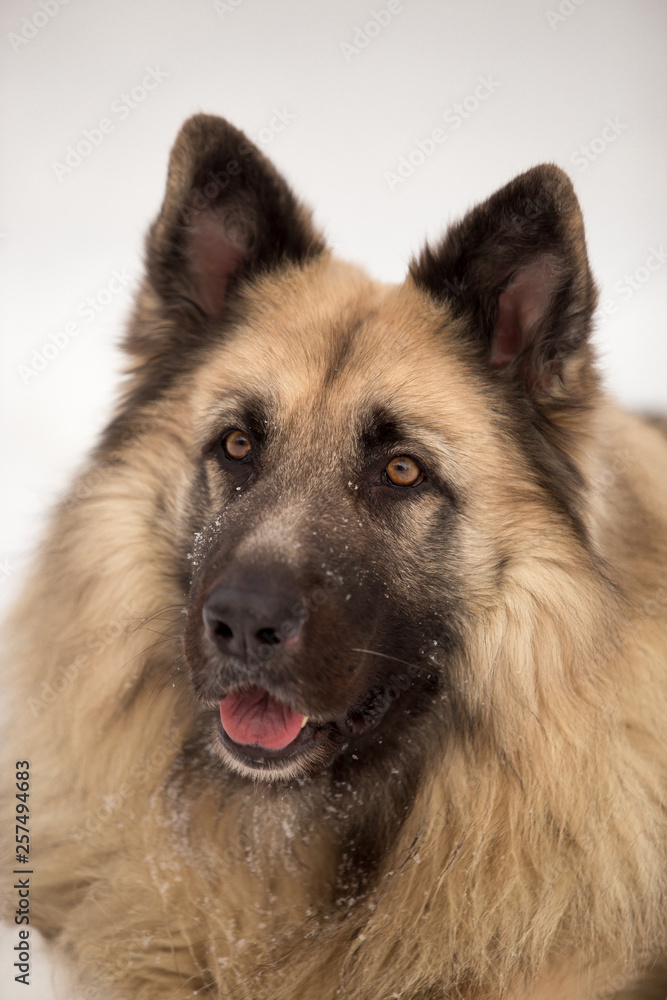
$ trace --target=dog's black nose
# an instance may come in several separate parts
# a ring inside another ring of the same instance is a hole
[[[290,646],[297,643],[302,624],[296,612],[298,608],[298,597],[293,587],[284,584],[280,586],[270,577],[255,576],[220,582],[208,594],[203,607],[203,620],[208,634],[222,654],[245,659],[252,656],[268,658],[271,648],[283,644]]]

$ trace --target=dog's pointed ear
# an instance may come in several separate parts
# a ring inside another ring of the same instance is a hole
[[[413,281],[452,309],[463,322],[464,336],[472,343],[487,365],[504,378],[519,382],[524,389],[546,401],[564,399],[582,390],[591,361],[584,349],[589,337],[597,296],[587,257],[582,216],[572,185],[566,174],[554,165],[541,165],[522,174],[454,225],[437,248],[426,247],[409,268]]]
[[[160,212],[148,234],[146,246],[147,283],[164,313],[175,320],[184,334],[224,315],[238,280],[288,260],[302,262],[325,249],[321,235],[313,228],[309,212],[297,200],[288,185],[264,155],[238,130],[218,116],[199,114],[184,122],[171,153],[165,198]],[[148,335],[155,318],[152,314],[150,323],[135,323],[135,342]]]

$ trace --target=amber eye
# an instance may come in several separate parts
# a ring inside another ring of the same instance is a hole
[[[418,485],[424,479],[424,473],[414,459],[407,456],[397,456],[390,461],[386,467],[385,472],[387,478],[393,485],[407,487]]]
[[[241,461],[248,458],[251,453],[251,444],[247,435],[243,432],[239,430],[233,430],[223,438],[223,444],[224,451],[228,458],[237,461]]]

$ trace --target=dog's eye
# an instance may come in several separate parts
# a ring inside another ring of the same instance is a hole
[[[407,487],[417,486],[424,478],[424,474],[416,461],[408,456],[397,456],[390,461],[385,469],[385,475],[389,482],[396,486]]]
[[[251,455],[251,443],[248,437],[243,431],[237,430],[233,430],[224,437],[222,442],[224,451],[228,458],[235,461],[241,461],[249,459]]]

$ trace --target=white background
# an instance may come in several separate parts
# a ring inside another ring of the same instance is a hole
[[[115,347],[131,302],[130,285],[88,322],[77,311],[90,295],[99,302],[115,270],[140,274],[143,233],[161,203],[168,151],[182,120],[199,110],[223,115],[259,141],[314,212],[340,254],[365,265],[378,279],[402,280],[410,255],[480,199],[531,165],[550,159],[570,171],[584,210],[591,259],[609,309],[601,313],[596,338],[610,389],[632,408],[667,411],[666,265],[643,271],[653,251],[667,248],[666,215],[665,51],[667,7],[663,0],[470,0],[466,3],[406,0],[383,28],[373,21],[373,11],[387,10],[387,0],[338,0],[333,4],[299,0],[71,0],[3,0],[0,18],[5,85],[1,105],[3,211],[0,219],[3,309],[4,506],[0,539],[0,602],[15,590],[46,513],[108,416],[122,362]],[[385,176],[438,127],[447,138],[405,181],[391,188]],[[80,164],[59,178],[53,166],[105,117],[114,127]],[[80,333],[34,377],[19,374],[65,325],[75,320]],[[123,114],[117,109],[151,69],[164,78]],[[270,132],[276,110],[291,119],[280,132]],[[492,91],[483,101],[472,97],[482,78]],[[7,945],[0,940],[0,963],[6,963]],[[465,106],[467,118],[457,117],[456,104]],[[36,985],[31,1000],[48,995]]]

